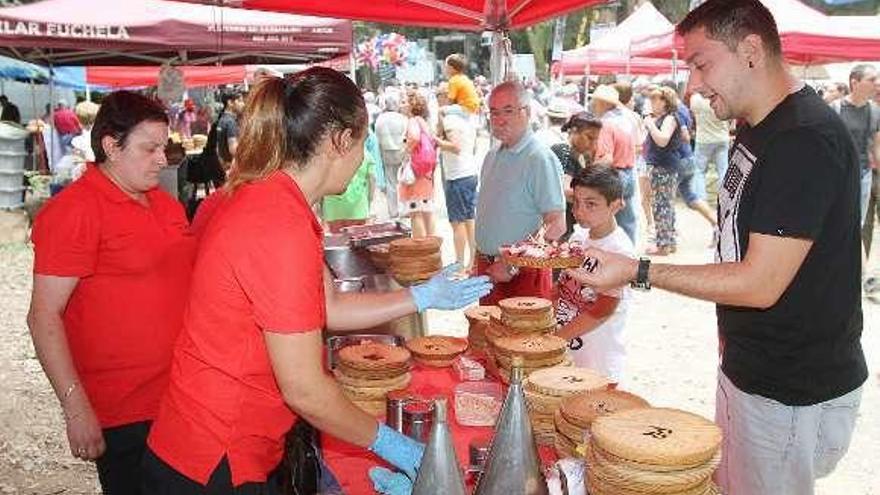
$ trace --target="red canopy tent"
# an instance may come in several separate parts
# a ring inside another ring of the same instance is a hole
[[[762,0],[775,18],[782,42],[783,55],[791,63],[801,65],[857,60],[871,60],[880,59],[880,16],[827,16],[803,4],[797,0]],[[661,33],[641,37],[633,41],[632,51],[635,56],[661,58],[672,58],[683,54],[683,40],[674,33],[674,28],[670,27]]]
[[[154,86],[158,84],[160,67],[156,66],[91,66],[86,68],[86,81],[89,85],[112,88],[128,88]],[[185,84],[187,88],[243,82],[249,73],[249,66],[241,65],[231,65],[229,66],[177,66],[183,74]]]
[[[198,3],[227,5],[249,9],[297,13],[302,14],[406,25],[411,25],[473,31],[519,29],[579,9],[602,3],[609,0],[372,0],[366,1],[320,0],[185,0]]]
[[[672,24],[648,1],[640,6],[628,17],[612,30],[588,45],[576,49],[563,52],[561,61],[555,64],[553,70],[555,74],[573,75],[596,74],[617,74],[621,73],[638,74],[652,74],[669,73],[673,71],[672,63],[667,60],[637,57],[631,57],[630,50],[631,39],[640,35],[661,33],[672,28]]]
[[[30,4],[0,9],[0,51],[15,58],[65,65],[161,64],[168,61],[196,65],[224,60],[239,63],[281,63],[308,62],[333,58],[351,51],[353,35],[351,21],[288,14],[260,13],[241,9],[184,3],[166,0],[44,0]]]

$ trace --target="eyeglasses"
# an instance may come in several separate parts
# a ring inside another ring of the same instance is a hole
[[[499,109],[494,109],[490,108],[489,113],[490,118],[505,117],[511,117],[517,112],[526,108],[526,106],[520,106],[516,107],[512,106],[506,106]]]

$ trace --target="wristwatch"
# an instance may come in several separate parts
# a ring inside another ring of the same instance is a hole
[[[647,291],[651,289],[651,286],[649,278],[649,270],[651,262],[649,258],[641,257],[639,260],[636,278],[630,282],[631,288],[639,290]]]

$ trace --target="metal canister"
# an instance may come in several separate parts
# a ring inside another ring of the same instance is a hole
[[[412,399],[404,405],[402,418],[403,420],[403,428],[402,433],[419,442],[426,443],[433,423],[432,410],[433,409],[431,403],[423,400]]]
[[[473,470],[478,471],[482,471],[489,453],[492,437],[490,434],[473,438],[469,444],[469,467]]]
[[[405,390],[397,390],[389,392],[386,396],[386,425],[399,432],[403,433],[403,418],[404,408],[411,398],[411,394]]]

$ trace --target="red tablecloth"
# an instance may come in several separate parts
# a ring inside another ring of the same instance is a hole
[[[408,391],[427,398],[446,396],[449,404],[449,423],[457,455],[462,466],[466,466],[468,462],[468,447],[471,440],[477,436],[491,435],[492,427],[468,427],[459,425],[455,419],[454,408],[454,388],[459,383],[458,376],[452,368],[431,368],[415,364],[412,373],[412,378]],[[325,461],[339,482],[346,495],[371,495],[375,493],[367,471],[372,467],[379,465],[388,467],[383,461],[368,451],[328,435],[324,434],[322,438],[322,450]]]

